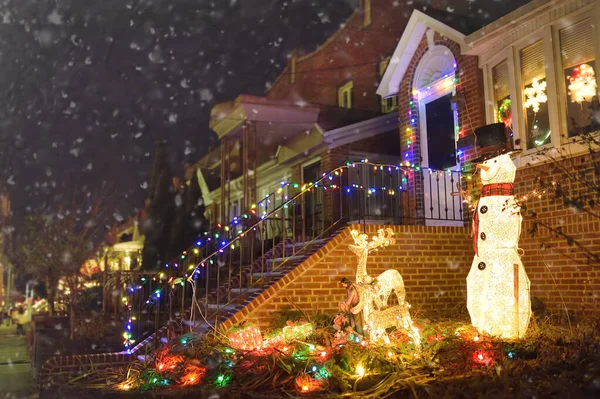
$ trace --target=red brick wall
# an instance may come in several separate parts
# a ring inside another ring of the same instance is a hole
[[[405,283],[407,295],[406,299],[412,306],[413,312],[421,314],[435,314],[466,304],[466,278],[473,256],[468,228],[446,227],[392,226],[397,244],[380,249],[369,257],[367,270],[370,275],[375,277],[387,269],[396,269],[402,274]],[[348,228],[308,259],[290,274],[260,296],[242,312],[238,313],[228,325],[234,324],[246,318],[264,325],[277,316],[277,311],[292,307],[290,300],[307,312],[316,310],[329,313],[337,312],[338,302],[344,300],[346,293],[338,281],[343,277],[354,279],[357,256],[347,248],[353,242],[350,233],[351,228],[356,228],[362,231],[363,227],[354,225]],[[370,236],[375,235],[377,230],[385,226],[367,225],[366,229]]]
[[[535,212],[537,220],[555,229],[560,228],[566,234],[572,237],[595,255],[600,256],[600,218],[592,216],[584,211],[577,211],[573,208],[563,204],[563,199],[557,197],[552,191],[539,198],[531,194],[536,178],[559,182],[566,192],[581,193],[590,192],[583,185],[575,183],[573,178],[565,178],[565,172],[576,174],[593,167],[589,155],[575,157],[556,164],[551,163],[517,169],[515,193],[521,198],[528,194],[520,245],[526,251],[522,260],[531,281],[531,294],[540,298],[549,308],[557,310],[566,308],[575,311],[588,311],[597,309],[600,302],[600,264],[594,263],[590,264],[583,250],[575,245],[569,245],[566,239],[540,225],[538,235],[532,238],[528,233],[535,221],[530,212]],[[590,210],[588,205],[585,209]]]
[[[309,54],[297,58],[295,83],[290,82],[290,66],[287,67],[266,94],[268,98],[287,99],[295,101],[303,101],[334,106],[338,105],[337,89],[349,81],[353,81],[354,89],[353,108],[379,111],[381,107],[380,97],[376,95],[375,88],[379,81],[378,62],[387,56],[391,56],[399,40],[412,11],[411,7],[401,2],[399,6],[394,6],[395,0],[372,0],[372,24],[366,28],[362,28],[362,12],[355,12],[346,22],[344,26],[317,50]]]

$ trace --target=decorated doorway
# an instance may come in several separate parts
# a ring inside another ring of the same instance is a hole
[[[459,181],[460,166],[457,162],[456,145],[458,116],[452,100],[455,90],[455,73],[456,63],[450,50],[444,46],[432,46],[421,60],[416,71],[414,85],[418,97],[419,105],[420,153],[423,178],[424,211],[425,225],[436,225],[459,226],[463,225],[462,216],[462,205],[459,197],[451,195]]]

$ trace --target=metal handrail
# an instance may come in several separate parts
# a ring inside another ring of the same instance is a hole
[[[183,270],[178,276],[192,283],[192,297],[188,306],[186,294],[190,295],[190,290],[181,289],[181,315],[190,314],[191,329],[196,326],[194,306],[199,305],[196,295],[196,288],[204,289],[204,316],[207,320],[218,315],[223,308],[237,301],[252,289],[264,284],[267,278],[291,263],[292,257],[303,253],[316,241],[328,235],[332,230],[343,222],[349,220],[353,211],[350,198],[345,200],[339,189],[339,215],[326,223],[322,209],[318,221],[315,216],[316,206],[315,189],[320,186],[332,186],[345,187],[349,194],[353,189],[360,194],[367,194],[363,200],[358,195],[358,210],[359,220],[368,218],[369,207],[375,202],[375,206],[379,206],[377,199],[370,201],[370,196],[382,189],[368,186],[361,183],[367,177],[367,169],[372,170],[375,177],[372,181],[378,181],[376,174],[380,171],[389,172],[389,182],[403,183],[396,187],[383,187],[393,198],[397,190],[406,196],[408,205],[401,199],[389,201],[391,205],[391,215],[396,219],[397,213],[395,207],[400,206],[400,223],[404,221],[405,208],[418,215],[418,203],[410,201],[409,193],[426,187],[427,170],[393,165],[372,164],[367,162],[348,163],[322,175],[317,181],[304,185],[300,191],[252,224],[230,241],[226,242],[187,270]],[[433,199],[432,170],[429,174],[430,183],[429,204],[421,203],[423,216],[411,219],[427,218],[427,204],[430,209],[430,219],[462,220],[462,209],[448,209],[447,198],[443,204],[438,197],[436,207],[431,206]],[[437,192],[439,198],[440,187],[447,191],[448,185],[452,186],[456,174],[460,183],[460,172],[453,171],[435,172]],[[299,204],[301,213],[302,247],[297,250],[295,242],[299,237],[296,221],[296,213]],[[354,169],[359,165],[356,175],[358,183],[352,183],[349,171]],[[260,259],[260,277],[254,281],[255,267]],[[265,274],[265,263],[269,255],[273,258]],[[169,318],[172,319],[172,295],[169,298]],[[216,308],[214,312],[208,311],[214,296]],[[291,255],[287,255],[286,245],[293,242]],[[273,262],[281,249],[282,259],[279,263]],[[307,203],[313,208],[310,213],[311,221],[307,217]],[[200,274],[205,280],[203,286],[197,285]],[[224,290],[228,291],[226,301],[219,293]],[[309,226],[312,232],[306,241],[306,230]],[[260,243],[260,254],[256,253],[255,243]],[[291,227],[292,241],[285,236]],[[232,295],[233,284],[238,284],[236,294]],[[266,251],[267,242],[272,240],[272,247]],[[239,252],[239,259],[233,260],[237,248]],[[228,273],[221,281],[222,270]],[[165,307],[164,301],[154,308]],[[171,294],[178,288],[171,285]],[[227,269],[222,269],[226,262],[229,263]],[[381,181],[387,178],[382,172]],[[343,214],[347,204],[348,214]],[[174,276],[166,283],[170,285]],[[276,226],[279,230],[279,236],[275,231]],[[397,176],[392,176],[393,172],[397,172]],[[445,179],[440,185],[440,178]],[[158,284],[165,284],[159,279]],[[452,218],[448,219],[450,210]],[[381,203],[388,201],[384,198]],[[216,271],[212,270],[214,264]],[[331,203],[334,199],[332,194]]]

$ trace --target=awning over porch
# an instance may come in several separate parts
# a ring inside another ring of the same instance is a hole
[[[295,136],[299,132],[311,129],[318,119],[320,109],[316,105],[295,103],[287,100],[276,100],[262,97],[247,95],[240,95],[234,101],[217,104],[211,111],[211,129],[215,131],[220,139],[229,136],[235,136],[241,133],[244,122],[252,122],[258,134],[256,139],[260,144],[273,145]]]

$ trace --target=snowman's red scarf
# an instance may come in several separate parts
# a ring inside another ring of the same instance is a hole
[[[481,193],[474,213],[473,224],[473,248],[476,255],[478,255],[478,245],[477,245],[479,233],[479,203],[481,198],[491,196],[510,196],[514,195],[514,185],[511,183],[499,183],[497,184],[493,184],[483,185]]]

